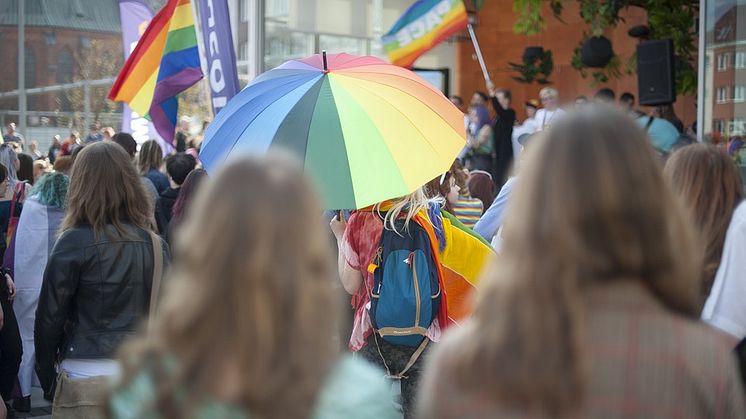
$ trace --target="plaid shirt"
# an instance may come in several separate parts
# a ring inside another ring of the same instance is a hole
[[[628,418],[663,418],[674,419],[725,418],[746,418],[745,395],[732,349],[734,345],[725,335],[698,322],[674,315],[640,285],[629,281],[605,286],[589,293],[588,304],[585,354],[589,362],[589,375],[583,404],[579,413],[570,417],[607,419]],[[484,394],[464,394],[444,372],[449,358],[458,355],[459,340],[446,338],[435,353],[427,372],[422,395],[422,418],[519,418],[536,417],[502,408],[495,400]]]

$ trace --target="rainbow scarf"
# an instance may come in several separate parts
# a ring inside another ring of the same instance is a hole
[[[467,27],[468,21],[468,16],[462,0],[418,0],[397,21],[387,34],[382,37],[382,42],[386,53],[393,64],[404,67],[409,68],[413,65],[416,59],[449,37]]]
[[[187,89],[204,77],[201,68],[192,8],[190,0],[169,0],[166,4],[151,21],[134,50],[120,72],[108,96],[109,100],[125,102],[137,113],[150,118],[160,136],[170,144],[173,140],[178,108],[177,94]]]

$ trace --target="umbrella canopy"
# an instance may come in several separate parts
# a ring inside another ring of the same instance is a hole
[[[299,156],[304,165],[304,170],[316,180],[328,209],[355,209],[408,194],[449,169],[453,161],[465,144],[464,122],[463,115],[443,94],[411,71],[388,64],[378,58],[353,56],[346,54],[325,54],[288,62],[258,77],[227,104],[207,129],[202,145],[200,158],[207,170],[212,171],[234,155],[264,153],[273,148],[284,148]]]

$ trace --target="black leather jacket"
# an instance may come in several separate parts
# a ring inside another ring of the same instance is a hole
[[[112,226],[108,226],[106,233],[96,238],[91,227],[84,226],[67,230],[57,240],[47,263],[36,316],[34,337],[36,352],[36,370],[43,389],[48,393],[55,380],[55,364],[65,358],[90,359],[113,358],[121,342],[134,334],[149,309],[154,259],[152,242],[148,232],[130,225],[126,225],[133,238],[122,237]],[[165,266],[170,258],[167,244],[161,240]]]

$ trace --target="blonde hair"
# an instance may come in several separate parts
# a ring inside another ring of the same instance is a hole
[[[553,417],[574,416],[582,405],[588,366],[585,352],[585,316],[588,290],[618,281],[632,281],[640,283],[669,310],[693,318],[697,315],[699,258],[691,226],[685,213],[664,181],[658,158],[640,128],[627,116],[597,105],[559,121],[533,144],[511,203],[505,223],[503,252],[483,276],[475,315],[465,329],[449,373],[465,389],[498,401],[502,406]]]
[[[558,91],[555,89],[551,87],[545,87],[540,90],[539,95],[540,98],[550,97],[553,98],[557,98],[558,96]]]
[[[441,198],[428,198],[425,192],[424,187],[420,187],[412,193],[393,202],[392,206],[386,213],[384,217],[384,226],[385,228],[396,232],[395,222],[403,212],[406,213],[405,219],[405,231],[408,231],[409,222],[423,209],[426,213],[432,203],[440,205],[445,201]],[[379,203],[374,206],[374,211],[380,214],[382,203]]]
[[[333,337],[337,314],[333,286],[334,271],[326,231],[320,217],[321,207],[314,192],[297,165],[284,158],[272,157],[265,159],[241,159],[227,166],[213,178],[206,180],[182,226],[177,240],[169,287],[153,332],[126,347],[122,354],[125,367],[125,384],[144,368],[154,377],[155,403],[149,408],[161,418],[190,417],[200,401],[213,400],[243,407],[252,417],[271,418],[309,417],[323,382],[337,355]],[[176,360],[176,371],[165,369],[169,358]]]

